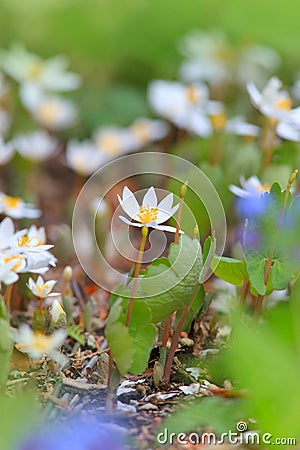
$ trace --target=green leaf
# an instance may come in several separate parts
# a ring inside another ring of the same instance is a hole
[[[292,267],[291,264],[277,260],[275,260],[272,265],[270,272],[270,282],[272,286],[272,288],[278,290],[282,290],[286,288],[291,280],[295,272],[295,267]]]
[[[227,376],[239,381],[240,386],[248,388],[251,393],[248,413],[248,417],[255,417],[258,422],[260,431],[270,433],[274,436],[300,436],[300,425],[299,402],[300,392],[299,379],[300,363],[298,350],[299,346],[298,318],[289,311],[290,305],[286,303],[277,306],[275,310],[271,312],[267,320],[258,325],[257,321],[249,320],[244,316],[236,317],[233,326],[233,333],[232,345],[225,353],[225,359],[222,363],[222,367],[226,367],[229,372]],[[283,389],[281,382],[287,379]],[[270,415],[270,404],[272,404],[272,412]]]
[[[137,300],[134,304],[132,314],[129,330],[129,332],[133,340],[134,352],[134,357],[131,365],[129,371],[137,375],[143,372],[147,366],[149,357],[156,335],[157,331],[156,327],[153,323],[149,323],[151,314],[148,306],[145,301]]]
[[[106,337],[119,372],[123,375],[127,372],[138,374],[142,373],[147,366],[148,359],[155,339],[157,330],[154,324],[150,322],[151,314],[146,302],[139,299],[135,299],[129,328],[125,326],[127,311],[128,300],[120,298],[112,306],[108,317],[105,332]]]
[[[244,261],[242,261],[235,259],[226,257],[222,257],[214,256],[212,261],[211,266],[214,271],[215,275],[225,281],[234,285],[239,286],[243,285],[244,281],[247,281],[249,277],[246,269],[246,265]]]
[[[194,299],[187,317],[184,323],[182,330],[188,333],[190,331],[192,322],[194,318],[199,316],[198,315],[201,309],[204,304],[205,292],[204,287],[201,285],[199,290],[196,295]],[[176,319],[174,324],[174,328],[176,328],[177,324],[180,319],[182,312],[182,310],[177,310],[178,314],[176,315]]]
[[[245,257],[246,265],[252,287],[261,295],[265,295],[267,288],[264,282],[265,271],[266,263],[266,258],[262,256],[259,252],[249,249],[245,253]]]
[[[172,244],[170,248],[168,259],[163,258],[147,267],[146,274],[139,279],[138,296],[146,298],[146,300],[151,312],[151,321],[154,323],[160,322],[177,310],[182,309],[188,305],[195,293],[195,290],[199,288],[199,276],[203,266],[201,246],[198,240],[182,235],[178,244]]]
[[[124,325],[124,300],[120,298],[112,305],[106,324],[105,333],[110,349],[115,360],[118,369],[121,375],[125,375],[128,371],[133,361],[134,352],[133,339],[129,333],[129,329]]]
[[[83,327],[82,327],[79,325],[72,325],[68,327],[66,331],[67,331],[68,335],[75,340],[81,345],[85,345],[86,339],[84,333]]]
[[[200,274],[199,281],[201,283],[205,281],[207,275],[211,269],[211,264],[213,260],[215,254],[216,248],[216,239],[214,233],[213,236],[206,239],[204,243],[203,250],[203,267]]]

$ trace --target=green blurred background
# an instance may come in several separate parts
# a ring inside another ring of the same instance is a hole
[[[274,47],[284,58],[284,72],[279,74],[286,82],[291,82],[294,76],[294,71],[300,69],[299,52],[300,33],[299,18],[300,7],[297,0],[286,2],[279,0],[191,0],[186,2],[175,0],[0,0],[0,46],[5,48],[15,41],[23,42],[30,50],[46,57],[59,53],[67,54],[70,58],[72,69],[82,74],[85,86],[75,96],[85,113],[85,125],[89,130],[103,122],[127,123],[138,115],[142,115],[148,113],[145,95],[145,88],[150,79],[157,78],[176,78],[179,64],[182,59],[176,48],[179,39],[193,29],[201,29],[222,28],[233,43],[246,42],[256,42]],[[113,91],[109,90],[113,84]]]

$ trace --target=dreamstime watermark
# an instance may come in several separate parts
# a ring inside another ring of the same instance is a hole
[[[156,152],[134,154],[118,158],[102,167],[91,176],[85,184],[79,194],[73,212],[72,230],[74,247],[80,264],[89,277],[99,286],[110,292],[114,292],[114,286],[127,283],[127,275],[112,265],[107,255],[99,245],[97,237],[97,211],[101,210],[106,198],[113,193],[113,198],[117,200],[117,194],[121,195],[123,187],[133,181],[135,185],[140,185],[144,188],[134,193],[139,203],[149,186],[154,186],[160,200],[168,195],[170,183],[175,183],[179,193],[181,185],[187,181],[190,194],[193,198],[193,202],[197,201],[204,209],[210,224],[211,235],[216,236],[216,254],[222,256],[226,239],[226,221],[223,206],[218,194],[213,185],[205,174],[197,167],[187,160],[168,154]],[[137,261],[138,251],[132,240],[132,231],[128,225],[120,221],[119,215],[124,213],[119,206],[115,210],[105,237],[105,241],[121,258],[125,258],[133,263]],[[148,240],[151,246],[144,252],[143,262],[148,263],[162,255],[170,242],[164,234],[155,229],[149,228]],[[152,282],[151,287],[152,296],[158,295],[172,288],[167,282],[168,278],[166,271],[156,277],[160,277],[155,284],[157,287],[154,293]],[[192,236],[197,221],[187,201],[185,204],[184,217],[189,224],[189,230],[183,230]],[[195,261],[188,261],[177,282],[186,277],[193,267]],[[98,205],[91,214],[91,205],[98,197]],[[179,197],[174,194],[174,204],[179,202]],[[211,269],[206,275],[205,280],[212,274]],[[180,249],[176,258],[180,258]]]
[[[178,444],[183,446],[188,445],[220,445],[226,442],[233,445],[275,445],[292,446],[297,444],[295,437],[276,437],[269,433],[265,433],[261,434],[257,431],[248,431],[248,424],[244,421],[239,421],[236,425],[236,431],[230,430],[219,435],[212,432],[207,432],[200,434],[193,432],[189,433],[189,434],[181,432],[177,433],[174,432],[170,433],[167,428],[158,434],[156,438],[158,444],[163,445],[173,445]]]

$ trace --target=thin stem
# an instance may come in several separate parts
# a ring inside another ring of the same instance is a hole
[[[183,207],[184,199],[186,192],[188,183],[187,181],[181,186],[180,195],[180,205],[178,211],[176,227],[176,231],[174,239],[174,243],[177,244],[178,244],[179,240],[179,234],[181,223],[182,215],[182,211]]]
[[[42,315],[43,309],[43,299],[41,296],[39,299],[39,310]]]
[[[269,276],[273,261],[274,251],[271,251],[269,254],[266,264],[265,268],[264,277],[264,283],[266,287],[267,287]],[[258,316],[261,311],[262,305],[264,299],[264,295],[259,295],[257,298],[254,309],[254,315]]]
[[[8,311],[10,311],[11,301],[11,296],[14,284],[9,284],[6,289],[4,296],[4,301],[6,305]]]
[[[267,169],[271,162],[276,144],[276,135],[275,130],[276,122],[274,123],[271,121],[269,119],[264,129],[264,131],[261,142],[261,148],[265,153],[265,157],[262,169],[262,173],[263,172]]]
[[[174,358],[175,353],[178,343],[181,332],[184,324],[189,312],[195,297],[198,291],[198,289],[197,288],[194,295],[193,295],[191,300],[183,312],[181,317],[175,330],[172,340],[171,346],[168,354],[164,372],[164,378],[165,382],[169,382],[170,378],[172,365]]]
[[[143,254],[148,234],[148,228],[144,225],[141,231],[142,231],[142,236],[137,260],[134,273],[134,278],[132,286],[131,297],[129,303],[129,304],[125,325],[126,327],[130,327],[129,326],[131,319],[134,302],[138,283],[138,278],[140,271],[142,262]]]
[[[250,282],[249,281],[245,281],[242,288],[241,293],[241,303],[243,303],[243,305],[246,301],[247,296],[249,292],[250,284]]]

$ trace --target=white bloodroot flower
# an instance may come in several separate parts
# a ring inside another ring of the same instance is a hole
[[[46,128],[52,131],[57,131],[69,128],[75,124],[78,118],[78,112],[73,102],[71,101],[52,94],[46,94],[40,90],[30,86],[23,86],[20,91],[20,97],[24,106],[31,114],[34,120]]]
[[[61,329],[56,331],[52,334],[48,336],[41,333],[34,333],[32,329],[26,324],[21,324],[18,331],[14,333],[14,338],[15,342],[19,344],[20,350],[26,353],[33,359],[38,359],[46,356],[56,361],[61,365],[63,365],[67,362],[67,358],[58,350],[63,343],[66,337],[66,332]]]
[[[11,142],[4,142],[4,141],[0,134],[0,166],[3,165],[7,164],[12,158],[14,154],[14,144]],[[1,114],[0,116],[0,122],[1,120]]]
[[[143,198],[142,205],[139,204],[134,195],[126,185],[123,190],[122,198],[118,195],[119,203],[123,210],[130,218],[137,222],[133,222],[122,216],[118,217],[125,223],[137,227],[141,227],[146,226],[163,231],[176,232],[176,228],[171,226],[164,226],[160,224],[166,221],[175,214],[179,207],[179,204],[173,207],[173,193],[168,194],[159,204],[158,202],[154,187],[150,187]]]
[[[19,279],[18,273],[23,271],[26,266],[26,262],[24,257],[20,256],[12,256],[0,255],[0,283],[2,282],[7,285],[14,283]]]
[[[209,102],[208,98],[209,94],[208,89],[204,84],[198,83],[187,85],[182,84],[178,82],[172,82],[161,80],[156,80],[150,83],[148,90],[148,96],[151,107],[156,113],[170,121],[178,127],[189,131],[203,137],[209,137],[212,133],[212,127],[210,121],[207,116],[206,109]]]
[[[7,51],[2,51],[0,55],[0,64],[3,70],[12,78],[20,84],[31,84],[43,89],[54,92],[63,91],[68,91],[76,89],[81,85],[81,79],[79,75],[71,72],[66,71],[69,64],[65,56],[60,55],[44,60],[40,57],[30,52],[23,46],[19,44],[15,44]]]
[[[51,316],[51,320],[55,323],[57,323],[59,320],[61,316],[61,315],[66,316],[66,314],[61,304],[58,300],[55,299],[52,304],[49,308],[48,310]]]
[[[69,167],[82,176],[86,176],[90,175],[103,165],[105,164],[106,160],[102,153],[98,149],[95,144],[91,141],[87,140],[81,142],[76,140],[70,140],[67,145],[66,152],[66,162],[68,167]]]
[[[128,153],[136,149],[135,141],[128,128],[125,128],[117,126],[103,126],[95,131],[93,136],[94,142],[106,161],[109,161],[117,157]]]
[[[129,132],[131,135],[135,144],[136,149],[138,150],[153,142],[158,141],[165,137],[168,133],[170,128],[168,124],[160,120],[156,120],[144,118],[138,118],[129,128]]]
[[[31,278],[28,279],[28,281],[27,285],[33,294],[39,298],[45,298],[49,296],[55,296],[59,294],[57,293],[51,293],[52,290],[57,281],[53,280],[50,280],[45,282],[41,276],[39,276],[36,282]]]
[[[0,214],[3,214],[15,219],[28,218],[34,219],[41,216],[41,211],[34,206],[35,205],[25,203],[20,197],[15,197],[9,196],[2,192],[0,192]]]
[[[270,119],[288,121],[291,117],[291,113],[292,101],[287,91],[281,90],[282,82],[276,77],[272,77],[261,91],[261,93],[252,82],[247,84],[247,89],[253,104],[262,114]]]
[[[16,149],[24,158],[30,159],[34,161],[42,161],[47,159],[53,156],[58,146],[58,142],[55,138],[51,136],[46,132],[42,130],[38,130],[31,133],[25,134],[21,134],[17,135],[13,141]]]
[[[235,195],[242,198],[248,198],[259,197],[265,193],[269,193],[271,188],[270,184],[266,183],[262,183],[256,176],[252,176],[246,180],[243,176],[240,179],[241,187],[236,186],[231,184],[229,187],[230,191]]]

